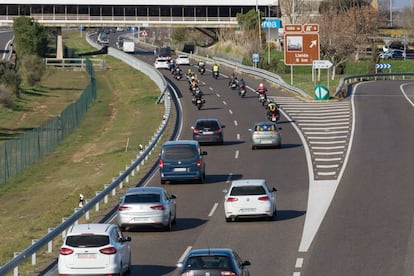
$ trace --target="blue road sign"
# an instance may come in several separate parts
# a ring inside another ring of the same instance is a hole
[[[253,62],[257,63],[258,61],[259,63],[259,54],[253,54],[252,57]]]
[[[376,64],[376,69],[387,69],[391,68],[391,64]]]
[[[279,19],[264,19],[266,20],[262,21],[261,26],[263,29],[276,28],[281,28],[282,26],[281,20]]]

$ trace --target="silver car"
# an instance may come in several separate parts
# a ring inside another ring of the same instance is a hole
[[[251,133],[251,148],[254,150],[260,147],[272,147],[281,148],[282,142],[281,136],[279,128],[275,122],[268,122],[256,122],[251,130],[250,128],[249,130]]]
[[[124,195],[118,208],[118,224],[123,231],[135,226],[155,226],[160,227],[168,231],[172,231],[172,225],[176,223],[176,197],[166,191],[166,189],[159,187],[135,187],[127,190],[125,195]]]

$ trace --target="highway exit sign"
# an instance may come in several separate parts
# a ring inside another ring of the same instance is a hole
[[[312,65],[314,60],[319,60],[320,55],[319,36],[319,24],[288,24],[285,26],[284,41],[284,59],[285,65]]]

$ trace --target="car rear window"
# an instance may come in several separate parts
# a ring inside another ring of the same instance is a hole
[[[255,131],[273,131],[277,130],[276,126],[273,124],[263,124],[259,125],[256,125],[255,127]]]
[[[156,193],[150,193],[146,194],[142,193],[144,194],[134,194],[126,195],[124,202],[125,204],[136,203],[149,203],[160,202],[160,194]]]
[[[261,195],[266,193],[263,187],[261,186],[237,186],[232,188],[230,195],[234,196],[251,195]]]
[[[228,257],[226,256],[197,256],[195,257],[190,257],[187,262],[186,267],[188,269],[197,269],[202,268],[211,269],[226,268],[230,268],[230,262]]]
[[[218,125],[217,121],[198,121],[195,127],[197,129],[206,129],[214,131],[219,129],[219,123]]]
[[[178,160],[176,159],[182,160],[189,159],[193,159],[197,157],[197,151],[195,147],[188,145],[176,145],[172,146],[164,147],[161,157],[164,160]]]
[[[109,236],[105,235],[100,235],[87,234],[83,235],[78,235],[68,236],[66,239],[66,243],[68,246],[77,247],[100,247],[109,244]]]

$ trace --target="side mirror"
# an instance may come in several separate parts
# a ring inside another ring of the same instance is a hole
[[[176,199],[176,197],[173,193],[171,196],[172,199]]]
[[[190,126],[192,127],[190,128],[194,130],[194,126]]]
[[[252,132],[252,129],[248,129],[249,132]]]
[[[221,128],[225,128],[225,125],[222,125]]]
[[[250,261],[244,261],[242,264],[242,266],[250,266],[251,265]]]
[[[130,242],[131,241],[131,237],[127,236],[123,237],[121,241],[124,242]]]
[[[223,193],[227,193],[229,191],[227,189],[223,189],[222,191]]]
[[[274,186],[271,191],[274,192],[278,191],[277,190]]]
[[[203,151],[202,150],[201,155],[205,156],[203,155],[207,155],[209,154],[205,151]]]

